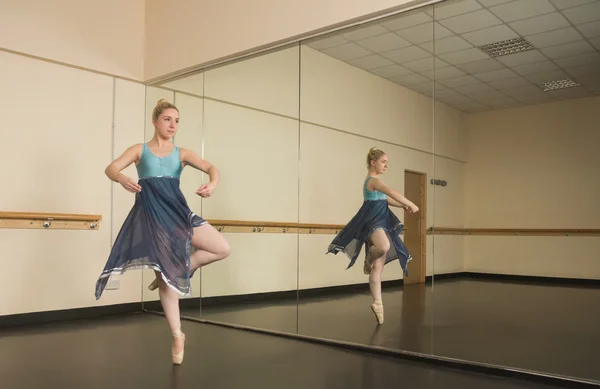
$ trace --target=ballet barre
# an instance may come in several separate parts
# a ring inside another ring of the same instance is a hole
[[[73,230],[98,230],[100,227],[101,215],[78,214],[46,213],[20,212],[8,212],[0,211],[0,228],[19,229],[50,229]]]
[[[600,236],[600,229],[546,229],[524,228],[462,228],[440,227],[431,227],[426,231],[432,235],[476,235],[499,236],[591,236]]]
[[[229,220],[206,220],[220,232],[229,233],[282,233],[305,234],[337,234],[345,226],[340,224],[324,224],[281,222],[251,221]],[[600,229],[534,229],[512,228],[479,228],[429,227],[426,231],[426,235],[477,235],[500,236],[600,236]],[[401,234],[405,234],[407,230],[406,226]]]
[[[231,220],[206,220],[220,232],[229,233],[281,233],[304,234],[338,234],[345,225],[339,224],[323,224],[305,223],[283,222],[249,221]]]
[[[304,234],[337,234],[345,225],[323,224],[315,224],[284,222],[249,221],[230,220],[206,220],[220,232],[229,233],[281,233]]]

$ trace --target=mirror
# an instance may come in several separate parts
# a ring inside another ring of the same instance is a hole
[[[427,6],[353,27],[303,42],[301,49],[300,182],[299,288],[298,329],[299,334],[353,343],[431,354],[433,258],[430,252],[432,241],[427,235],[427,227],[434,220],[428,210],[434,206],[427,181],[433,176],[433,57],[431,48],[433,40],[433,7]],[[418,207],[418,213],[407,212],[392,197]],[[391,197],[382,192],[386,186],[394,191]]]
[[[433,353],[438,356],[587,380],[600,380],[591,345],[598,341],[600,320],[596,312],[600,297],[598,287],[599,213],[596,201],[599,186],[595,168],[598,164],[598,108],[600,104],[600,1],[448,0],[434,5],[436,67],[435,102],[435,180],[434,239],[436,278],[434,301],[435,308]]]
[[[194,193],[200,183],[206,183],[209,176],[189,174],[187,193],[195,199],[196,208],[218,235],[225,238],[231,249],[230,256],[201,267],[201,302],[184,312],[188,316],[223,323],[288,332],[296,332],[298,223],[298,131],[299,45],[293,45],[204,70],[201,81],[198,75],[180,78],[160,86],[180,91],[186,104],[182,109],[181,133],[183,132],[184,108],[196,119],[201,111],[201,133],[186,136],[185,142],[219,170],[220,178],[217,188],[209,198],[198,198]],[[191,85],[197,86],[202,93],[190,92]]]

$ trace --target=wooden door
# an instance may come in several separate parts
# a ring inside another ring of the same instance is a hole
[[[426,267],[426,257],[425,255],[426,247],[426,174],[410,171],[405,171],[405,181],[404,196],[418,206],[420,211],[414,214],[404,211],[404,218],[405,227],[404,236],[404,242],[413,258],[409,263],[408,268],[408,275],[404,279],[405,284],[425,283]]]

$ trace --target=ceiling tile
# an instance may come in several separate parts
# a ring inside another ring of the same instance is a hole
[[[571,23],[576,24],[581,24],[594,21],[600,20],[600,2],[595,2],[590,4],[584,5],[578,7],[566,9],[567,10],[562,11],[565,16]]]
[[[596,84],[587,85],[586,88],[592,92],[593,92],[596,94],[600,94],[600,82]]]
[[[433,82],[426,82],[424,83],[414,84],[407,86],[408,88],[418,92],[427,94],[433,96],[434,89]]]
[[[428,42],[419,46],[428,51],[437,55],[455,51],[458,51],[473,47],[472,45],[463,39],[457,36],[446,37],[448,38],[437,39],[432,42]]]
[[[478,0],[481,4],[487,7],[491,7],[497,5],[513,1],[515,0]]]
[[[538,62],[520,66],[516,66],[511,69],[522,75],[526,75],[538,73],[554,71],[560,69],[557,65],[550,61],[545,61],[541,62]]]
[[[476,100],[485,102],[487,105],[487,101],[489,101],[507,98],[507,96],[503,93],[499,91],[495,90],[491,89],[493,90],[489,90],[482,92],[478,92],[470,93],[467,95],[471,98]]]
[[[537,48],[543,48],[577,41],[583,39],[582,35],[576,30],[572,27],[556,30],[526,37],[527,40]]]
[[[431,17],[423,12],[424,11],[415,10],[403,13],[381,24],[386,28],[392,30],[397,30],[418,25],[421,24],[432,21]]]
[[[442,80],[435,80],[439,83],[447,87],[452,88],[480,83],[480,81],[472,76],[468,75],[464,75],[466,76],[462,76],[454,78]]]
[[[429,22],[423,24],[408,28],[395,31],[395,33],[410,42],[414,44],[418,44],[431,41],[434,39],[434,27],[433,22]],[[449,34],[453,34],[446,29],[443,29]]]
[[[494,59],[484,59],[486,60],[481,60],[467,63],[463,64],[458,64],[456,67],[468,73],[482,73],[488,71],[496,70],[505,68],[505,65],[501,63]]]
[[[479,83],[477,84],[454,87],[453,89],[459,92],[468,96],[472,94],[480,93],[485,92],[489,92],[494,91],[494,88],[484,83]]]
[[[379,53],[409,46],[411,45],[411,43],[399,36],[389,31],[388,33],[356,41],[356,45],[357,44],[375,53]]]
[[[508,95],[516,98],[520,96],[526,95],[535,96],[544,96],[545,94],[539,87],[531,84],[527,86],[517,87],[504,89],[503,92]]]
[[[582,54],[593,52],[595,51],[594,47],[586,41],[581,41],[568,43],[550,47],[539,50],[550,59],[555,59],[567,57]]]
[[[466,97],[452,89],[437,90],[436,88],[434,95],[436,99],[448,99],[460,97]]]
[[[573,87],[552,91],[546,92],[551,96],[558,99],[565,99],[578,98],[587,97],[591,96],[591,93],[587,91],[587,89],[583,87]]]
[[[575,78],[577,82],[586,83],[590,81],[595,79],[600,80],[600,73],[598,65],[585,65],[583,66],[575,67],[571,68],[567,68],[566,71],[569,75]]]
[[[490,8],[490,11],[505,22],[511,22],[529,18],[557,11],[548,0],[527,0],[525,1],[517,1],[496,6]]]
[[[348,43],[343,45],[325,49],[322,52],[335,58],[345,61],[356,58],[372,54],[371,52],[353,43]]]
[[[502,24],[502,21],[487,10],[483,9],[481,10],[443,20],[439,23],[455,33],[461,34],[497,25]]]
[[[485,82],[489,82],[494,81],[510,78],[518,77],[518,75],[511,70],[506,68],[505,69],[495,70],[476,74],[473,76]]]
[[[482,9],[481,4],[474,0],[461,0],[457,1],[455,0],[453,1],[445,1],[434,5],[434,20],[439,20],[444,19],[455,16],[465,14],[469,12],[477,10]]]
[[[434,38],[438,39],[454,35],[453,33],[438,23],[432,24],[434,23],[430,22],[426,23],[404,29],[393,31],[398,35],[411,42],[415,44],[419,44],[432,41]]]
[[[556,64],[564,68],[574,67],[588,65],[600,65],[600,54],[596,52],[588,53],[565,58],[561,58],[554,60]]]
[[[549,0],[557,7],[555,8],[562,9],[571,8],[585,4],[591,3],[599,0]]]
[[[350,42],[340,36],[331,36],[326,38],[315,41],[308,44],[308,46],[314,49],[318,50],[322,50],[324,49],[342,45]]]
[[[523,78],[519,77],[515,78],[496,81],[489,82],[488,84],[493,87],[499,90],[513,89],[520,87],[529,86],[532,84]]]
[[[528,104],[536,104],[548,102],[555,100],[549,95],[545,94],[526,94],[524,95],[520,95],[514,96],[515,99],[523,103]]]
[[[454,104],[453,106],[462,111],[474,113],[488,110],[490,108],[488,107],[482,103],[478,102],[472,102],[474,103]]]
[[[496,108],[507,108],[519,106],[523,104],[518,101],[510,97],[505,97],[501,99],[490,100],[492,101],[487,100],[486,99],[485,104],[491,107]]]
[[[474,103],[474,100],[470,99],[470,98],[456,92],[457,94],[456,96],[448,97],[440,97],[435,99],[451,105],[456,104],[461,104]]]
[[[476,46],[480,46],[492,43],[512,39],[520,36],[507,26],[503,24],[504,25],[500,25],[476,31],[467,33],[462,35],[462,37],[472,44]]]
[[[465,75],[465,72],[453,66],[438,68],[435,69],[435,75],[433,70],[425,72],[420,72],[425,76],[432,79],[440,80],[449,78],[453,78]]]
[[[476,48],[469,49],[440,55],[438,57],[449,63],[454,65],[466,63],[480,60],[485,59],[489,59],[488,55]]]
[[[396,64],[392,65],[383,67],[375,69],[371,69],[370,72],[377,75],[385,78],[389,78],[401,76],[411,74],[414,72],[401,66]]]
[[[441,39],[450,36],[454,35],[455,34],[440,24],[436,22],[434,26],[434,39]]]
[[[381,55],[398,63],[408,62],[419,59],[430,58],[432,57],[432,55],[419,47],[414,46],[407,47],[383,53]]]
[[[443,68],[449,66],[448,64],[438,58],[435,59],[435,63],[434,63],[433,57],[403,63],[403,66],[416,72],[422,73],[423,72],[433,70],[435,67],[436,69]]]
[[[496,59],[501,62],[510,67],[515,66],[544,61],[547,59],[543,54],[536,50],[530,51],[513,54],[505,56],[497,57]]]
[[[429,82],[430,80],[427,78],[421,75],[417,74],[412,74],[410,75],[402,76],[398,77],[390,78],[390,81],[392,81],[401,85],[411,85]]]
[[[375,54],[376,55],[371,55],[347,61],[348,63],[355,66],[366,70],[378,68],[385,66],[393,65],[394,64],[391,60],[387,59]]]
[[[526,36],[549,31],[557,29],[569,27],[570,23],[558,12],[548,14],[532,18],[509,23],[509,26],[523,36]]]
[[[577,25],[576,28],[587,38],[591,38],[595,37],[600,36],[600,21],[594,21],[596,22],[584,23],[586,24]]]
[[[561,70],[557,70],[555,71],[538,73],[525,76],[523,77],[535,84],[539,84],[550,81],[554,81],[561,80],[569,78],[569,75],[565,71]]]
[[[358,28],[341,35],[347,40],[354,41],[388,33],[386,32],[390,32],[381,25],[373,25],[371,26]]]
[[[596,37],[589,40],[592,45],[598,50],[600,50],[600,37]]]

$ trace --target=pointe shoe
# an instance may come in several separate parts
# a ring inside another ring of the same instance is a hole
[[[384,314],[383,303],[380,301],[376,301],[378,302],[374,302],[371,306],[371,310],[375,313],[376,319],[380,325],[384,323]]]
[[[184,357],[185,341],[185,334],[180,331],[176,332],[172,334],[174,338],[179,338],[183,339],[184,344],[180,352],[176,354],[173,348],[172,349],[172,360],[173,364],[178,365],[182,363]]]
[[[159,282],[158,278],[155,278],[152,283],[149,284],[148,288],[151,292],[152,291],[158,288],[159,284]]]

